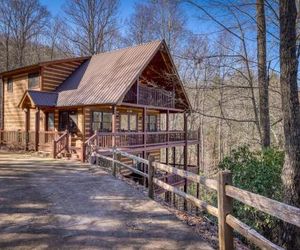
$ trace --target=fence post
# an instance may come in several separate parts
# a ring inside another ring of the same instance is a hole
[[[153,182],[154,172],[154,168],[153,163],[155,159],[153,155],[152,157],[151,154],[148,158],[149,163],[148,168],[148,194],[149,198],[154,199],[154,187]]]
[[[219,249],[222,250],[229,250],[233,249],[233,231],[231,227],[226,223],[226,215],[232,213],[232,198],[227,196],[226,197],[225,189],[225,185],[227,184],[231,185],[232,183],[232,173],[229,171],[220,171],[218,174],[218,225],[219,245]]]
[[[116,156],[116,150],[115,152],[116,148],[114,146],[113,149],[113,165],[112,172],[113,176],[117,177],[116,176],[116,162],[115,164]]]

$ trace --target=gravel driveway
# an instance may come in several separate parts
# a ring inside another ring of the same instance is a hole
[[[125,182],[116,179],[104,171],[100,171],[96,176],[85,167],[76,162],[68,161],[58,161],[19,154],[0,153],[0,249],[212,249],[207,244],[203,242],[190,228],[177,219],[172,214],[157,203],[149,199]]]

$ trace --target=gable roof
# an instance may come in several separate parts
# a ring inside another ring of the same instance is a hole
[[[156,41],[127,48],[99,54],[92,56],[92,58],[84,63],[64,82],[57,88],[58,95],[57,106],[89,105],[94,104],[117,104],[123,95],[137,79],[140,74],[161,46],[162,41]]]
[[[49,107],[53,106],[64,107],[103,104],[120,104],[128,91],[138,79],[144,70],[160,49],[165,48],[174,67],[178,80],[180,91],[186,101],[188,106],[190,106],[189,101],[166,45],[164,41],[156,41],[131,47],[98,54],[93,56],[84,62],[53,92],[45,92],[35,93],[38,91],[29,91],[25,93],[36,106],[45,106]],[[49,97],[45,96],[49,93]]]
[[[27,98],[30,100],[32,106],[45,107],[55,107],[57,102],[58,93],[54,92],[47,92],[31,90],[27,90],[24,94],[18,106],[21,107],[23,106],[23,103],[25,103]]]

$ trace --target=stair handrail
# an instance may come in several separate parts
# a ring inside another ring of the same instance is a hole
[[[54,139],[53,144],[53,158],[56,158],[59,153],[60,153],[64,150],[68,151],[69,147],[69,134],[68,130],[64,130],[66,131],[60,136],[56,139]],[[65,142],[62,147],[61,145],[64,140]]]

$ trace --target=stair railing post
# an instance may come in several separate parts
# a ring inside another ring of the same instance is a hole
[[[66,143],[65,148],[68,153],[70,148],[71,142],[68,130],[66,128],[65,132],[66,136],[65,134],[66,138]]]
[[[113,160],[112,164],[113,164],[112,168],[112,172],[113,176],[117,177],[116,176],[116,162],[115,164],[116,156],[116,147],[113,147]]]
[[[82,151],[81,152],[81,162],[85,162],[86,158],[86,146],[84,141],[82,141],[81,146]]]
[[[53,143],[53,157],[55,160],[56,156],[56,142],[54,138]]]
[[[218,190],[217,188],[218,194],[218,225],[219,245],[219,249],[222,250],[229,250],[234,249],[233,246],[233,231],[231,227],[226,223],[226,216],[232,212],[233,205],[232,198],[226,195],[225,186],[227,185],[231,185],[232,183],[232,173],[229,171],[220,171],[218,174]]]
[[[148,168],[148,194],[149,198],[154,199],[154,186],[153,182],[154,174],[155,171],[153,163],[155,160],[154,156],[151,156],[151,154],[148,158],[149,163]]]

